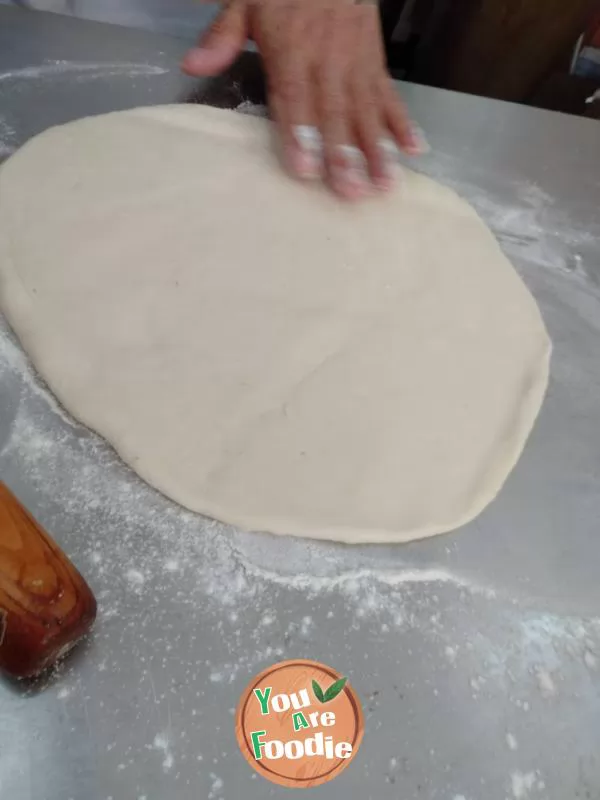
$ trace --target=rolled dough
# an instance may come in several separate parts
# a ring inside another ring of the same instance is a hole
[[[84,119],[43,133],[17,152],[0,170],[0,267],[2,308],[34,363],[67,410],[110,441],[126,462],[152,485],[188,508],[245,528],[352,542],[404,541],[448,531],[472,519],[495,497],[521,452],[540,407],[548,380],[550,343],[535,302],[475,211],[447,188],[409,171],[392,194],[352,206],[339,202],[321,187],[301,185],[285,176],[274,161],[267,121],[205,107],[181,105],[133,110]]]

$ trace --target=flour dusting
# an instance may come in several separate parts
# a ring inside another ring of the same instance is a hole
[[[16,131],[12,124],[10,124],[8,118],[4,117],[0,110],[0,161],[12,154],[16,148]]]
[[[164,732],[156,735],[153,741],[153,747],[160,752],[163,758],[162,765],[164,772],[169,772],[173,766],[174,762],[174,758],[171,749],[168,732]]]
[[[477,594],[491,603],[496,592],[442,566],[389,568],[389,560],[374,549],[352,548],[313,541],[246,533],[185,510],[153,490],[128,469],[105,442],[71,419],[49,394],[6,327],[0,336],[0,374],[20,388],[9,433],[2,450],[2,457],[11,461],[34,489],[38,500],[60,505],[60,517],[70,520],[74,530],[64,545],[95,588],[99,603],[99,626],[117,618],[125,596],[148,607],[160,607],[164,595],[174,596],[193,618],[198,608],[216,613],[218,628],[235,634],[231,651],[206,657],[204,671],[211,684],[227,684],[285,656],[288,647],[306,647],[316,633],[315,619],[310,612],[293,619],[282,618],[275,599],[282,592],[299,595],[307,609],[340,600],[354,610],[354,628],[373,619],[387,631],[423,627],[432,637],[444,639],[439,617],[440,593],[459,597]],[[252,631],[253,651],[240,654],[235,645],[242,625],[241,617],[254,609],[260,614]],[[50,516],[47,525],[60,538]],[[112,665],[103,657],[104,670]]]
[[[197,587],[224,606],[233,608],[258,594],[259,584],[265,583],[315,596],[336,591],[359,603],[367,617],[387,609],[383,593],[392,592],[399,600],[423,586],[438,584],[475,592],[491,598],[495,591],[442,568],[387,570],[374,567],[360,550],[322,543],[245,533],[185,510],[151,489],[123,464],[108,445],[71,419],[49,394],[6,328],[0,338],[0,372],[9,371],[18,378],[23,396],[27,396],[33,406],[47,405],[55,417],[49,428],[33,409],[29,414],[26,403],[21,402],[12,424],[11,436],[4,446],[4,454],[18,453],[20,463],[42,495],[60,496],[65,513],[79,516],[101,511],[104,517],[119,520],[120,541],[105,541],[102,529],[79,543],[86,563],[101,576],[109,559],[107,550],[136,553],[130,562],[119,560],[126,584],[136,589],[157,585],[157,581],[172,581],[188,570],[190,556],[202,550],[204,564],[194,565]],[[156,532],[152,548],[135,546],[139,529]],[[311,616],[304,615],[297,623],[298,635],[309,636],[314,623]],[[272,548],[286,556],[280,560],[262,559],[263,550]],[[271,625],[276,616],[270,608],[264,615],[264,626]],[[337,550],[345,557],[336,560]]]
[[[463,178],[465,164],[444,153],[437,152],[423,160],[423,171],[431,177],[449,186],[473,206],[495,234],[507,255],[515,264],[552,270],[595,291],[600,283],[600,268],[594,256],[594,247],[600,235],[600,222],[595,215],[590,215],[591,223],[586,224],[572,215],[539,186],[531,181],[507,178],[500,174],[494,175],[495,189],[493,195],[482,186],[487,184],[476,171]]]
[[[268,111],[267,107],[261,104],[255,104],[248,100],[244,100],[235,109],[237,112],[251,116],[264,117],[268,116]]]
[[[536,679],[540,693],[546,699],[556,696],[557,690],[555,682],[550,672],[542,668],[536,669]]]
[[[524,800],[529,797],[531,792],[537,784],[537,777],[535,772],[521,773],[523,772],[514,772],[511,776],[511,786],[513,797],[517,800]]]
[[[4,404],[13,419],[0,451],[1,463],[10,464],[12,477],[22,475],[31,492],[31,510],[45,509],[43,520],[88,579],[99,601],[98,621],[93,636],[94,649],[86,657],[94,684],[106,680],[115,701],[128,708],[130,691],[126,677],[133,669],[138,701],[132,712],[149,736],[143,744],[110,742],[115,774],[137,762],[136,747],[159,756],[158,769],[175,780],[189,753],[196,727],[206,725],[206,705],[216,696],[231,721],[232,703],[252,676],[269,665],[293,656],[338,658],[313,645],[321,631],[344,629],[347,644],[362,640],[352,634],[361,630],[378,641],[398,642],[400,675],[408,675],[405,664],[422,673],[434,702],[446,702],[447,693],[475,705],[495,700],[505,708],[507,696],[516,714],[509,733],[499,724],[495,748],[511,754],[528,734],[520,731],[518,720],[526,722],[538,679],[548,689],[565,657],[571,660],[570,691],[584,692],[586,704],[597,703],[590,678],[600,646],[600,620],[520,610],[495,587],[479,583],[440,564],[418,566],[390,560],[389,549],[344,547],[329,543],[245,533],[183,509],[146,485],[123,463],[106,443],[70,418],[50,396],[7,328],[0,328],[0,387],[16,387],[18,393]],[[513,772],[509,789],[515,800],[528,800],[541,790],[536,772]],[[210,760],[214,777],[206,772],[203,795],[218,800],[226,794],[216,767],[226,764],[220,750]],[[369,724],[376,725],[379,702],[376,672],[360,690]],[[58,698],[79,698],[79,671],[68,664],[55,673],[62,682]],[[354,682],[360,659],[369,659],[369,647],[345,657]],[[401,773],[393,750],[384,761],[388,783]],[[185,716],[173,716],[183,688],[185,692]],[[201,623],[211,628],[213,639],[196,627]],[[497,622],[487,625],[487,608]]]
[[[210,773],[211,784],[210,791],[208,796],[209,800],[219,800],[221,791],[223,789],[224,783],[222,779],[214,773]]]
[[[598,661],[596,657],[590,650],[586,650],[584,654],[584,661],[587,667],[591,670],[596,670],[598,665]]]
[[[58,77],[63,77],[70,80],[80,78],[85,80],[104,79],[110,77],[135,77],[154,76],[166,73],[168,69],[150,64],[123,62],[97,62],[91,63],[60,60],[54,60],[39,64],[0,73],[0,83],[54,79]]]

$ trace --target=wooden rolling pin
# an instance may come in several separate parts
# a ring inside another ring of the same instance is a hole
[[[96,615],[96,601],[84,579],[57,545],[0,480],[0,669],[17,678],[22,678],[35,676],[66,654],[91,627]]]

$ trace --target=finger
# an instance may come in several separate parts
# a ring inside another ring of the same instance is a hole
[[[247,23],[246,4],[240,0],[236,0],[219,15],[207,33],[202,37],[197,46],[192,49],[185,55],[181,67],[185,73],[195,76],[214,75],[224,70],[234,62],[244,47],[247,36]]]
[[[270,101],[275,114],[285,164],[292,174],[305,178],[313,178],[321,176],[323,170],[322,147],[321,135],[315,125],[316,115],[311,95],[308,67],[301,57],[290,60],[279,70],[275,64],[270,82]]]
[[[323,103],[320,116],[320,126],[323,139],[325,166],[329,183],[334,192],[347,199],[358,199],[367,193],[367,175],[365,159],[352,134],[348,114],[348,99],[341,84],[335,85],[330,80],[324,92]]]
[[[320,128],[323,138],[324,157],[328,180],[333,190],[339,195],[347,199],[357,199],[369,193],[369,184],[365,159],[357,144],[350,118],[350,89],[346,78],[347,72],[345,59],[340,57],[344,51],[334,45],[320,71],[318,78],[319,107],[318,111]],[[343,39],[337,44],[346,44]]]
[[[410,119],[392,84],[391,80],[385,79],[380,88],[381,95],[385,110],[385,116],[388,127],[399,146],[411,155],[419,155],[427,152],[429,147],[422,132]]]
[[[315,115],[311,105],[307,78],[297,73],[293,78],[286,79],[285,84],[278,83],[270,94],[270,101],[279,134],[284,164],[294,176],[309,179],[319,177],[323,174],[323,158],[322,137],[314,123]]]
[[[385,145],[386,131],[379,95],[372,89],[372,85],[361,75],[356,78],[353,84],[353,106],[355,110],[355,128],[357,141],[365,156],[368,170],[372,183],[379,189],[385,191],[391,188],[394,178],[395,157]]]
[[[380,19],[377,7],[373,5],[363,5],[360,10],[360,23],[356,28],[358,39],[356,50],[356,59],[352,84],[354,119],[357,140],[365,155],[372,183],[380,190],[386,190],[392,187],[395,168],[396,157],[385,145],[385,141],[389,136],[389,129],[385,119],[385,110],[378,88],[378,83],[386,68]]]

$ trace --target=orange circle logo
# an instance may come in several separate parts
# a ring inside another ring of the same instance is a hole
[[[346,678],[332,668],[317,662],[305,660],[295,660],[278,663],[259,674],[247,687],[238,706],[236,718],[236,736],[243,755],[253,768],[268,780],[279,785],[296,788],[310,788],[331,780],[347,767],[358,751],[364,732],[364,722],[359,700]]]

